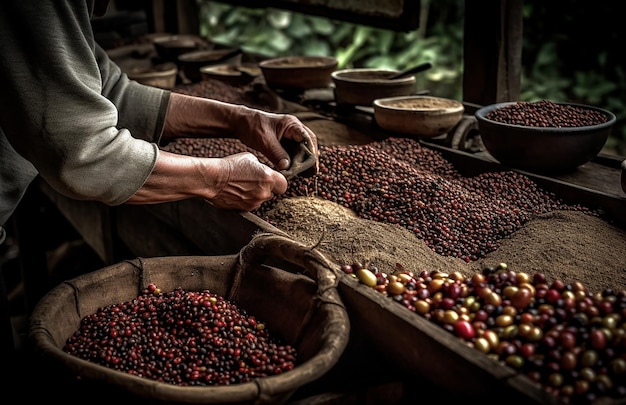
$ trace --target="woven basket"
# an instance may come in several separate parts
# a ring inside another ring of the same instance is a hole
[[[337,363],[348,343],[350,331],[349,318],[337,292],[337,278],[326,258],[316,251],[282,236],[271,234],[258,234],[238,254],[218,256],[194,256],[141,258],[116,264],[75,278],[58,285],[40,300],[30,317],[29,336],[37,353],[41,353],[41,358],[79,380],[118,390],[138,399],[148,399],[160,403],[245,404],[284,403],[299,388],[320,378]],[[181,386],[159,382],[101,366],[66,353],[62,349],[67,339],[79,328],[81,319],[101,307],[127,301],[136,297],[149,283],[154,283],[165,292],[180,288],[192,291],[207,289],[235,302],[239,308],[264,321],[271,333],[297,349],[298,361],[295,368],[284,373],[238,384],[219,386]]]

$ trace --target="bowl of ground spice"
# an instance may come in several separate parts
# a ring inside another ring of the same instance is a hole
[[[451,99],[432,96],[401,96],[377,99],[373,102],[375,122],[383,129],[406,135],[410,135],[423,138],[433,138],[448,132],[461,121],[464,111],[464,105],[459,101]]]
[[[609,111],[592,106],[572,103],[562,103],[545,100],[530,102],[510,102],[494,104],[481,108],[475,113],[481,138],[487,152],[503,165],[536,173],[553,174],[573,172],[580,166],[594,159],[604,146],[616,121],[615,115]]]

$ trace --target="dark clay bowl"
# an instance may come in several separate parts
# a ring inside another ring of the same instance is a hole
[[[569,106],[582,109],[589,113],[595,112],[601,114],[607,119],[603,122],[595,125],[583,126],[545,127],[516,125],[489,119],[488,115],[493,111],[517,102],[507,102],[486,106],[478,110],[475,114],[481,139],[487,151],[503,165],[536,173],[554,174],[571,172],[596,157],[605,144],[616,121],[615,115],[608,111],[592,106],[569,103],[555,103],[563,106]]]

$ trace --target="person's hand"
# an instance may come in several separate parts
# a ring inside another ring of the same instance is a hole
[[[220,208],[235,210],[252,211],[260,207],[262,203],[271,199],[275,195],[285,193],[288,186],[286,178],[280,173],[273,170],[261,162],[251,153],[245,152],[232,155],[219,159],[220,164],[221,180],[217,187],[217,194],[211,198],[206,198],[207,201]]]
[[[281,139],[289,139],[299,142],[304,142],[309,150],[316,158],[315,173],[319,168],[317,138],[314,132],[293,115],[270,113],[258,110],[242,108],[239,115],[233,117],[233,124],[236,136],[246,145],[260,152],[274,164],[277,170],[287,170],[291,164],[290,156],[281,144]]]
[[[160,151],[154,168],[142,187],[130,198],[125,202],[131,204],[147,204],[181,200],[192,197],[201,197],[217,207],[230,210],[252,211],[257,209],[265,202],[280,194],[284,194],[289,186],[284,175],[258,160],[257,156],[248,152],[239,153],[220,158],[207,158],[190,156],[164,151]]]
[[[206,98],[190,96],[175,92],[171,94],[161,141],[165,142],[182,137],[207,138],[227,137],[240,139],[245,145],[264,155],[277,171],[288,170],[291,165],[291,160],[288,152],[281,143],[284,138],[297,142],[305,143],[309,151],[315,158],[314,174],[318,172],[319,164],[318,141],[314,132],[293,115],[272,113],[242,105],[237,105]]]

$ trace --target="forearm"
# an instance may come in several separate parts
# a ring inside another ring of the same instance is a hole
[[[161,151],[158,156],[155,168],[144,184],[126,203],[133,204],[145,204],[171,202],[193,197],[200,197],[221,208],[251,211],[260,207],[262,203],[270,199],[276,194],[283,194],[287,188],[287,182],[283,175],[271,169],[266,165],[260,162],[253,154],[246,152],[228,156],[224,158],[201,158],[174,154]]]
[[[240,140],[247,146],[261,153],[271,161],[275,167],[285,171],[290,165],[290,156],[281,143],[282,138],[291,139],[297,142],[306,142],[310,150],[317,156],[317,140],[315,134],[292,115],[271,113],[241,105],[237,105],[204,98],[188,96],[180,93],[172,93],[170,99],[165,122],[162,140],[166,141],[182,137],[204,137],[235,138]]]
[[[162,139],[165,140],[183,137],[213,137],[234,138],[238,135],[233,133],[233,120],[241,119],[241,114],[250,109],[242,105],[231,104],[211,99],[184,95],[177,93],[172,93],[170,99],[165,122]]]
[[[219,159],[191,157],[160,151],[154,169],[144,184],[126,203],[133,204],[150,204],[176,201],[194,197],[201,197],[211,200],[222,189],[227,180],[227,171],[220,170],[222,163]]]

